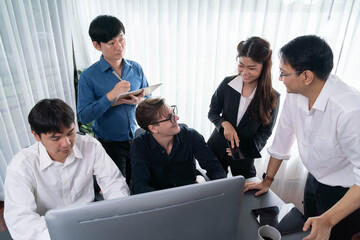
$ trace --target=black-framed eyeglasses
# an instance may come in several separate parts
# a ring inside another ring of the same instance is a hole
[[[173,106],[169,106],[173,109],[172,112],[167,119],[162,120],[151,123],[150,125],[157,124],[162,122],[171,121],[169,122],[174,123],[175,121],[175,117],[178,113],[177,106],[175,105],[171,105]]]
[[[294,72],[285,74],[280,73],[280,75],[279,75],[281,78],[287,76],[294,74],[300,73],[304,71],[298,71]]]

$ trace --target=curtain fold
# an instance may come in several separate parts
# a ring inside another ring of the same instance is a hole
[[[127,47],[126,58],[139,62],[142,66],[150,84],[162,82],[161,88],[155,91],[152,95],[166,97],[168,104],[178,104],[180,121],[196,129],[207,139],[214,127],[206,117],[211,97],[220,82],[227,76],[236,74],[236,47],[238,42],[252,36],[259,36],[268,40],[273,50],[273,87],[282,93],[281,106],[285,96],[285,88],[278,78],[278,51],[285,43],[298,36],[306,34],[315,34],[325,38],[334,51],[334,73],[340,76],[343,81],[360,90],[360,84],[355,77],[358,63],[360,62],[360,15],[360,0],[340,1],[318,0],[258,0],[254,1],[238,0],[91,0],[82,1],[72,0],[62,1],[40,0],[0,0],[0,21],[2,25],[0,29],[0,151],[0,199],[3,198],[1,181],[5,178],[5,168],[15,153],[34,142],[27,121],[28,113],[35,103],[42,98],[62,98],[75,110],[75,94],[73,84],[73,45],[75,62],[78,69],[82,70],[99,60],[100,52],[95,50],[88,35],[89,24],[98,14],[110,14],[119,18],[125,24]],[[295,144],[292,158],[281,167],[277,177],[288,181],[278,181],[279,193],[290,180],[303,181],[306,173],[299,159]],[[263,158],[255,161],[259,176],[266,170],[268,155],[263,149]],[[272,141],[272,137],[268,140],[268,146]]]
[[[0,20],[1,24],[0,33],[0,113],[0,147],[1,151],[0,158],[0,200],[4,200],[3,183],[5,179],[7,165],[15,154],[21,149],[31,144],[35,141],[31,133],[27,118],[29,112],[36,102],[44,98],[60,98],[64,100],[75,110],[75,96],[73,80],[73,65],[71,35],[67,5],[62,1],[40,0],[6,0],[0,2]]]

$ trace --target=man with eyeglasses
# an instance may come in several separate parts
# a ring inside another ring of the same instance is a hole
[[[131,188],[133,194],[137,194],[191,184],[196,182],[196,172],[195,157],[203,169],[207,171],[207,175],[211,180],[216,179],[225,178],[226,175],[220,163],[208,147],[202,135],[195,130],[184,126],[179,127],[178,122],[177,110],[176,106],[168,106],[163,98],[148,98],[139,104],[136,110],[136,119],[140,127],[146,130],[145,133],[134,139],[131,146],[130,153],[132,168],[132,181]]]
[[[280,49],[280,79],[285,84],[288,94],[285,100],[272,146],[268,150],[270,158],[266,176],[261,183],[247,182],[244,190],[259,189],[256,196],[267,192],[283,160],[288,160],[290,156],[290,150],[295,139],[297,139],[299,154],[302,161],[308,172],[304,193],[304,213],[308,219],[304,226],[303,231],[312,230],[303,240],[317,239],[351,239],[354,234],[360,231],[360,92],[347,85],[336,76],[330,74],[333,67],[333,53],[328,44],[322,39],[313,35],[308,35],[295,38]]]
[[[114,16],[106,15],[99,15],[90,23],[89,32],[94,48],[102,53],[100,60],[81,73],[78,86],[78,97],[77,110],[79,118],[82,122],[86,124],[93,121],[92,128],[95,136],[105,149],[108,154],[116,164],[129,184],[131,171],[129,155],[130,143],[134,137],[137,126],[135,119],[135,113],[136,105],[144,99],[143,93],[137,96],[130,95],[131,99],[126,99],[116,100],[119,94],[140,89],[148,86],[147,80],[140,65],[133,61],[124,58],[126,47],[125,28],[121,21]],[[112,106],[115,101],[120,104],[116,106]]]

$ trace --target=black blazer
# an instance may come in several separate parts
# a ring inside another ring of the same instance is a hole
[[[216,128],[212,133],[208,141],[209,147],[218,158],[221,159],[226,155],[227,141],[223,134],[224,129],[221,125],[224,120],[229,121],[234,127],[237,132],[240,142],[253,141],[258,151],[262,150],[271,134],[277,118],[279,107],[280,95],[276,90],[277,100],[276,108],[271,112],[272,120],[267,126],[262,126],[261,122],[250,120],[247,111],[246,111],[237,128],[236,125],[238,110],[241,97],[241,94],[227,84],[233,79],[238,75],[226,77],[220,84],[212,97],[208,117],[210,121],[214,124]]]

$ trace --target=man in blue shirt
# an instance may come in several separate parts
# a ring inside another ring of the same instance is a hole
[[[130,147],[130,142],[133,138],[137,125],[135,119],[135,113],[136,105],[144,99],[143,93],[136,96],[130,95],[131,99],[126,99],[116,100],[119,94],[149,86],[147,80],[140,65],[136,62],[124,59],[126,46],[125,35],[125,29],[121,21],[115,17],[107,15],[100,15],[91,22],[89,29],[89,34],[95,48],[103,53],[100,60],[85,70],[80,76],[78,88],[78,101],[77,108],[79,119],[84,123],[89,123],[93,121],[92,128],[96,137],[101,143],[109,155],[117,165],[129,184],[130,180],[130,160],[128,156]],[[113,107],[111,106],[116,101],[122,104]]]
[[[148,98],[139,104],[136,111],[136,118],[139,126],[147,131],[135,139],[132,143],[130,153],[132,168],[132,192],[135,194],[170,188],[195,183],[196,179],[196,172],[195,157],[202,168],[207,171],[207,176],[212,180],[226,177],[226,174],[220,163],[208,147],[203,137],[195,130],[184,126],[180,127],[177,122],[178,118],[176,110],[176,106],[169,107],[163,98]]]

